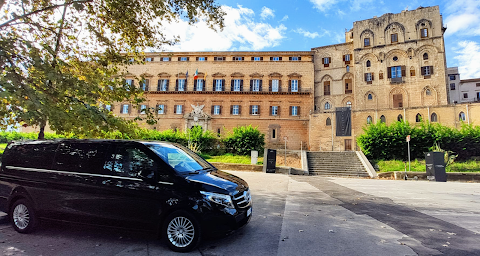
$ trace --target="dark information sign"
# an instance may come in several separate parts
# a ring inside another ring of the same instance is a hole
[[[351,108],[349,107],[338,107],[340,108],[336,108],[336,136],[351,136]]]
[[[267,173],[275,173],[276,169],[276,150],[272,149],[265,149],[264,154],[264,160],[263,171]]]

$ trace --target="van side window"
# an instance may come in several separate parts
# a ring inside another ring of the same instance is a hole
[[[7,153],[13,157],[3,157],[9,162],[4,162],[4,165],[19,167],[33,168],[42,169],[50,169],[52,166],[53,160],[58,144],[26,144],[24,145],[14,145]]]
[[[132,147],[120,147],[113,158],[114,161],[112,174],[124,177],[137,178],[154,178],[155,171],[157,168],[157,163],[145,153],[145,152],[138,148]]]
[[[97,174],[104,174],[103,170],[105,158],[106,153],[109,147],[105,144],[85,143],[63,143],[57,152],[54,165],[56,170],[60,170],[74,172]]]

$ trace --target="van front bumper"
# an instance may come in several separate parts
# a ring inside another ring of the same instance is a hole
[[[252,216],[252,208],[250,205],[248,208],[240,209],[236,209],[232,211],[221,210],[219,209],[207,212],[204,212],[201,221],[201,225],[204,233],[208,235],[225,234],[240,228],[246,225],[250,220]]]

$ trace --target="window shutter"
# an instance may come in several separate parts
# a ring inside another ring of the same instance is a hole
[[[371,75],[371,79],[373,82],[374,78],[374,73],[372,71]]]
[[[277,106],[277,116],[280,116],[280,106]]]
[[[146,87],[145,85],[145,91],[149,91],[149,79],[146,79],[145,83]]]
[[[254,61],[254,57],[251,57],[251,61]]]
[[[169,79],[167,79],[166,86],[166,91],[169,91]]]
[[[258,115],[260,115],[260,105],[258,105]]]
[[[131,82],[132,80],[131,84],[133,88],[135,85],[135,80],[132,79]]]
[[[206,89],[207,83],[206,82],[206,78],[205,80],[204,78],[203,83],[202,91],[205,91]]]
[[[221,115],[222,107],[221,105],[219,108],[219,115]]]
[[[401,71],[402,77],[406,77],[406,66],[401,66]]]
[[[331,57],[328,57],[329,63],[330,65],[331,61]]]
[[[167,105],[164,105],[163,110],[164,110],[164,114],[168,113],[166,112],[167,110]]]
[[[208,57],[205,57],[205,61],[207,61]]]
[[[298,92],[301,92],[301,80],[298,80]]]
[[[234,91],[234,81],[232,78],[231,83],[231,91]]]
[[[279,61],[282,61],[282,57],[279,57]]]
[[[289,61],[293,60],[292,59],[292,57],[289,57]]]
[[[270,114],[268,115],[272,116],[272,108],[274,107],[270,106],[270,111],[269,112]]]
[[[199,57],[196,57],[196,61],[200,60],[199,59]]]
[[[270,61],[273,61],[273,57],[270,57]]]
[[[387,67],[387,78],[391,78],[392,77],[391,72],[391,67]]]
[[[368,81],[367,80],[368,73],[364,73],[364,81]]]
[[[301,61],[301,57],[298,57],[298,61]]]
[[[343,55],[343,61],[345,61],[345,55]]]
[[[249,108],[249,113],[252,114],[253,114],[252,111],[252,105],[250,105]]]
[[[240,91],[244,92],[243,91],[243,80],[244,79],[240,80]]]
[[[211,115],[215,114],[214,113],[214,105],[212,105],[211,108]]]
[[[194,91],[197,91],[197,80],[194,80]]]
[[[430,66],[430,74],[434,75],[432,74],[434,74],[433,67],[434,66]]]
[[[161,81],[163,80],[159,79],[157,85],[157,91],[160,91],[161,89]]]
[[[175,91],[178,91],[178,83],[179,83],[178,79],[176,79]]]
[[[259,91],[262,91],[262,88],[263,80],[260,80],[259,83],[260,83],[259,86]]]
[[[421,75],[425,75],[426,71],[426,68],[425,67],[421,67]]]
[[[282,81],[280,79],[278,82],[278,91],[281,92],[282,92],[282,88],[281,90],[282,86],[281,88]]]
[[[288,92],[291,92],[291,80],[289,80],[288,83]]]
[[[130,104],[128,104],[128,113],[129,115],[132,111],[131,108],[132,110],[132,105]]]
[[[292,116],[292,106],[290,106],[289,109],[289,115]]]
[[[181,61],[181,57],[178,57],[178,61]]]
[[[251,78],[250,83],[250,91],[253,91],[253,81]]]
[[[322,62],[320,63],[325,64],[325,58],[322,58]]]
[[[187,57],[187,61],[189,61],[189,57]]]
[[[177,105],[174,105],[174,114],[178,114],[176,113],[177,109]]]
[[[239,116],[241,113],[241,105],[239,105],[238,112]]]
[[[221,91],[225,91],[225,79],[222,79],[222,82]]]
[[[272,92],[272,80],[269,80],[269,92]]]
[[[300,112],[301,114],[300,110],[300,106],[297,106],[297,116],[300,116]]]
[[[233,105],[231,105],[230,108],[230,113],[232,116],[233,112]]]
[[[260,57],[260,60],[263,61],[263,57]]]
[[[217,82],[215,78],[213,80],[213,91],[216,91],[217,90],[216,86]]]

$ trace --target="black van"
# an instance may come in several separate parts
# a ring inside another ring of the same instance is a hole
[[[21,233],[31,232],[38,223],[39,219],[48,219],[157,231],[165,240],[170,248],[175,251],[189,251],[197,246],[205,232],[227,232],[238,228],[248,223],[252,213],[252,203],[248,184],[240,178],[218,170],[198,155],[181,145],[165,142],[109,140],[56,140],[48,141],[13,142],[8,145],[3,155],[0,176],[0,210],[7,213],[15,230]]]

